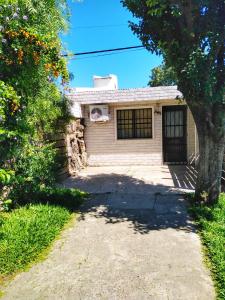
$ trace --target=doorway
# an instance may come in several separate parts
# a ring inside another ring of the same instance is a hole
[[[164,163],[175,164],[182,164],[187,163],[187,107],[184,105],[178,105],[174,106],[164,106],[163,109],[163,155]]]

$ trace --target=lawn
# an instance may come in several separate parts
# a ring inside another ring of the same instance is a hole
[[[0,277],[3,278],[25,268],[40,257],[44,250],[50,246],[63,228],[65,224],[71,220],[74,209],[78,207],[86,194],[76,190],[59,189],[58,188],[53,191],[51,190],[44,191],[40,196],[41,203],[28,204],[24,206],[7,213],[0,213]]]
[[[225,194],[221,194],[218,203],[212,207],[208,207],[201,205],[192,204],[191,211],[197,223],[204,247],[208,263],[212,272],[214,280],[217,293],[217,299],[221,300],[225,298]]]

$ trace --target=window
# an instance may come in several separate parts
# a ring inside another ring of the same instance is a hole
[[[117,138],[120,139],[129,139],[148,138],[152,138],[152,108],[145,108],[143,109],[135,109],[117,110]]]

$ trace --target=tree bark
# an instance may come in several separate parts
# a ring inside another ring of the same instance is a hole
[[[221,111],[217,113],[208,111],[207,113],[202,115],[195,118],[199,141],[199,160],[197,168],[198,172],[196,187],[195,196],[196,201],[204,201],[211,205],[216,202],[218,198],[221,191],[221,181],[223,161],[225,146],[225,130],[223,114],[221,120]],[[213,116],[213,120],[208,118],[208,116]]]

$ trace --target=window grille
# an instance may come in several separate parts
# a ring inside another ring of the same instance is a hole
[[[142,109],[135,109],[117,110],[117,138],[120,139],[127,139],[152,138],[152,108],[146,108]]]

